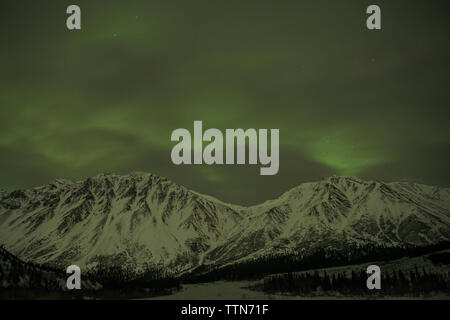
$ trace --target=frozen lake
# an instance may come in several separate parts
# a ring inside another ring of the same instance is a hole
[[[265,299],[285,299],[294,298],[278,295],[266,294],[262,292],[254,291],[245,288],[259,282],[247,281],[235,281],[233,282],[217,281],[216,282],[193,284],[183,284],[183,289],[173,295],[148,298],[151,299],[155,299],[159,300],[163,299],[172,300],[229,300],[252,299],[258,300]]]

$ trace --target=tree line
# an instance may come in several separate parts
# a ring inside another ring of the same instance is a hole
[[[382,272],[381,279],[381,290],[368,290],[366,284],[368,275],[365,270],[356,271],[352,270],[350,276],[344,272],[331,273],[314,271],[315,272],[303,272],[298,274],[290,273],[280,275],[272,276],[265,278],[263,284],[256,285],[252,289],[261,290],[267,293],[278,293],[303,296],[358,296],[377,297],[396,296],[427,297],[442,293],[446,295],[450,295],[450,272],[442,273],[428,271],[423,268],[420,271],[416,265],[412,270],[406,271],[401,268],[396,268],[392,270]]]
[[[389,261],[405,257],[414,257],[450,248],[450,242],[441,242],[437,244],[425,246],[411,246],[391,247],[383,245],[369,244],[362,247],[354,245],[349,245],[341,249],[334,249],[320,248],[309,254],[297,253],[292,253],[285,255],[279,255],[271,254],[218,268],[211,266],[201,266],[182,278],[184,282],[196,283],[223,280],[235,281],[238,280],[251,280],[260,279],[269,274],[303,271],[313,269],[342,266],[377,261]]]

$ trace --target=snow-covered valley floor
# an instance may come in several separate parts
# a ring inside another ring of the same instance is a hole
[[[172,295],[148,298],[151,299],[178,300],[240,300],[253,299],[257,300],[266,299],[283,299],[290,298],[280,295],[279,296],[273,295],[269,295],[263,292],[253,291],[245,287],[258,283],[253,281],[235,281],[231,282],[225,281],[216,281],[216,282],[193,284],[183,284],[183,288],[179,291]]]

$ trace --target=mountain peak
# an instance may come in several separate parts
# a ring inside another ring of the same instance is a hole
[[[363,180],[356,177],[334,175],[319,181],[301,184],[275,199],[250,207],[235,206],[190,190],[163,177],[143,172],[133,172],[125,175],[105,173],[68,185],[68,180],[56,180],[65,187],[53,185],[9,193],[0,191],[0,242],[4,242],[11,251],[20,253],[21,258],[39,263],[62,265],[73,263],[89,268],[99,263],[111,266],[119,264],[125,268],[139,270],[149,263],[156,266],[162,261],[171,273],[194,268],[203,263],[221,264],[266,254],[277,255],[298,248],[305,248],[312,252],[318,245],[339,248],[350,242],[355,244],[416,245],[431,244],[450,239],[450,191],[417,185],[410,186],[398,183],[386,184]]]
[[[325,181],[328,181],[334,183],[344,181],[352,181],[360,183],[366,183],[369,181],[366,181],[354,176],[348,176],[332,175],[325,179]]]
[[[62,185],[73,184],[74,182],[70,180],[66,179],[62,179],[58,178],[53,181],[53,184],[58,185]]]
[[[135,178],[135,179],[154,178],[158,178],[162,180],[169,180],[166,178],[152,173],[140,171],[133,171],[127,174],[119,174],[111,172],[108,172],[100,173],[87,179],[97,180],[112,179],[114,179]]]

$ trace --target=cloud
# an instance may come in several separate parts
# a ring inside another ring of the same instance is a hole
[[[383,180],[405,179],[449,186],[450,178],[447,173],[450,112],[448,108],[449,20],[444,9],[449,1],[417,2],[379,0],[385,15],[382,32],[369,32],[364,26],[365,4],[355,0],[344,4],[327,1],[274,3],[263,1],[226,2],[219,5],[204,0],[196,6],[186,2],[109,1],[108,5],[81,0],[83,27],[81,32],[69,32],[64,25],[65,2],[44,1],[27,1],[27,10],[18,2],[6,1],[0,13],[0,34],[6,49],[1,52],[2,60],[0,99],[0,177],[7,188],[35,186],[56,178],[80,179],[106,171],[125,173],[140,170],[163,175],[200,192],[209,193],[226,201],[246,204],[259,202],[271,198],[302,182],[316,180],[332,174],[348,174]],[[259,166],[175,166],[170,162],[171,132],[178,128],[192,128],[193,120],[202,120],[206,128],[280,128],[280,173],[272,177],[260,177]]]

